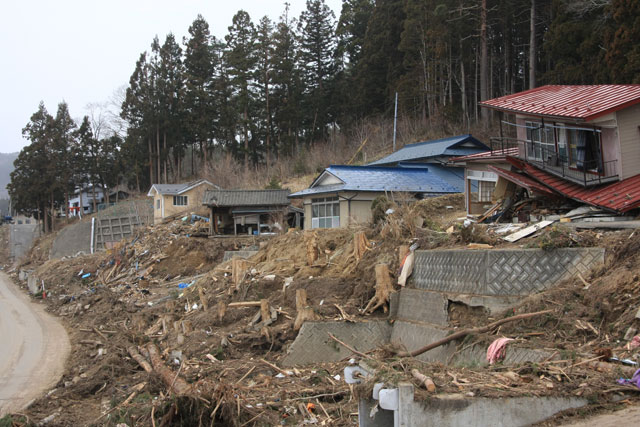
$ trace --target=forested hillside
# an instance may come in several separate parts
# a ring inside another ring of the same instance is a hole
[[[104,126],[92,116],[74,124],[63,102],[53,118],[42,103],[23,132],[32,143],[19,154],[10,190],[17,208],[40,213],[59,205],[73,188],[88,182],[108,188],[122,183],[145,191],[151,183],[180,181],[197,176],[216,176],[224,187],[241,187],[261,181],[249,177],[281,180],[285,174],[314,172],[316,167],[349,159],[366,143],[371,157],[388,144],[397,92],[401,142],[489,127],[488,111],[478,109],[478,101],[547,84],[640,83],[640,1],[633,0],[345,0],[337,17],[322,0],[308,0],[301,16],[290,16],[287,5],[275,22],[266,17],[250,17],[244,10],[237,11],[223,39],[214,37],[204,16],[197,16],[188,30],[188,36],[179,41],[172,33],[161,38],[150,35],[150,49],[141,53],[121,101],[120,126]]]

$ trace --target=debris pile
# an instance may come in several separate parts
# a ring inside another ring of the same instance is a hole
[[[393,383],[404,377],[423,387],[426,398],[431,393],[462,392],[471,396],[491,396],[618,393],[624,385],[615,384],[615,376],[633,377],[618,360],[637,358],[639,347],[632,347],[640,321],[634,317],[640,306],[637,271],[640,267],[640,236],[627,232],[578,231],[554,224],[512,243],[504,240],[504,224],[480,224],[464,219],[462,195],[423,200],[411,205],[391,203],[374,228],[362,227],[308,231],[293,230],[273,237],[243,236],[204,238],[208,225],[204,219],[187,216],[137,230],[135,236],[104,252],[60,260],[43,260],[49,237],[39,241],[26,264],[46,286],[48,308],[65,319],[73,346],[69,369],[55,389],[29,407],[26,415],[40,421],[56,413],[55,424],[195,425],[217,423],[240,426],[312,423],[322,425],[353,425],[358,399],[373,380]],[[280,362],[305,320],[337,320],[351,322],[373,318],[386,318],[390,298],[403,271],[408,276],[408,261],[415,248],[557,247],[594,245],[617,248],[602,269],[527,298],[511,312],[489,315],[482,310],[460,320],[459,352],[470,345],[486,346],[502,335],[533,348],[550,349],[554,356],[543,362],[506,366],[499,361],[489,367],[460,367],[420,363],[412,358],[398,358],[398,349],[382,348],[364,355],[331,335],[327,341],[345,347],[370,366],[375,377],[355,389],[343,381],[345,362],[285,370]],[[223,262],[224,252],[250,249],[258,253],[246,259],[237,257]],[[597,348],[610,348],[611,354],[595,355]],[[516,317],[533,312],[536,317]],[[490,325],[486,328],[467,329],[479,325]]]

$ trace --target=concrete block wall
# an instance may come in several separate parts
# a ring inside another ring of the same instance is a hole
[[[296,339],[292,344],[286,356],[282,361],[282,365],[287,367],[315,363],[338,361],[350,356],[351,352],[329,337],[328,333],[349,344],[359,351],[366,352],[388,343],[391,335],[391,325],[386,321],[373,321],[352,323],[348,322],[305,322],[300,330]]]
[[[545,289],[565,278],[580,273],[584,274],[596,265],[604,262],[604,248],[564,248],[551,251],[539,249],[448,250],[436,251],[416,251],[416,259],[412,282],[420,289],[452,293],[500,296],[528,295]]]

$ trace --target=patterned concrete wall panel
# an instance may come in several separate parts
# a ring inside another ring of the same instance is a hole
[[[411,289],[405,288],[400,291],[399,296],[399,303],[396,318],[400,320],[406,320],[418,322],[429,323],[442,326],[448,326],[448,316],[447,309],[448,301],[446,297],[441,293],[425,291],[417,289]]]
[[[604,248],[563,248],[550,251],[544,251],[540,249],[480,250],[416,251],[416,264],[412,280],[416,287],[420,289],[443,292],[476,295],[504,296],[527,295],[548,288],[564,278],[581,273],[585,273],[598,264],[604,262]]]
[[[443,338],[449,334],[449,331],[438,329],[433,327],[397,320],[394,324],[391,336],[391,343],[399,348],[411,351],[418,349]],[[455,346],[450,344],[436,348],[416,357],[423,362],[437,362],[446,363],[455,350]]]
[[[474,294],[485,294],[486,256],[485,251],[453,250],[432,251],[416,251],[416,260],[413,275],[413,281],[417,288],[435,291]]]
[[[528,295],[545,289],[555,284],[566,277],[586,272],[599,263],[604,262],[604,249],[594,248],[563,248],[550,251],[545,251],[538,249],[492,250],[487,251],[487,294],[492,295]]]
[[[330,338],[327,333],[330,333],[359,351],[366,352],[388,343],[391,335],[391,326],[385,321],[376,321],[372,322],[351,323],[343,322],[305,322],[282,362],[283,366],[289,366],[338,361],[350,356],[351,352]]]

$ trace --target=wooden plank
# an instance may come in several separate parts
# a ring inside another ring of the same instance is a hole
[[[506,242],[514,242],[520,240],[520,239],[532,234],[539,230],[544,228],[553,223],[555,221],[542,221],[538,223],[525,228],[521,230],[511,234],[503,238]]]

